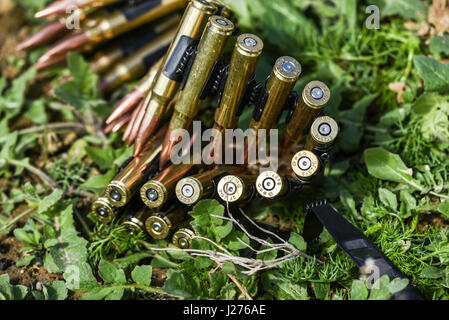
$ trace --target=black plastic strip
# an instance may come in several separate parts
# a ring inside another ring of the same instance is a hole
[[[138,18],[149,11],[161,5],[162,1],[163,0],[148,0],[141,3],[140,3],[135,6],[131,6],[123,8],[121,11],[128,21],[131,21],[137,18]]]
[[[328,204],[326,200],[322,200],[307,205],[307,213],[305,219],[303,237],[310,245],[318,238],[324,226],[341,249],[345,252],[361,271],[365,266],[367,259],[372,259],[372,263],[378,267],[379,275],[388,275],[390,279],[397,278],[406,278],[382,252],[356,228],[344,218],[340,215]],[[423,300],[424,298],[418,290],[409,283],[406,288],[392,297],[395,300]]]

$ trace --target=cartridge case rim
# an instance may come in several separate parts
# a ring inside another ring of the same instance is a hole
[[[140,192],[141,198],[142,200],[145,204],[146,205],[151,208],[157,208],[162,206],[167,200],[168,192],[164,184],[156,180],[150,180],[141,187]],[[158,196],[156,200],[152,201],[147,197],[147,191],[151,189],[154,189],[157,193]]]
[[[183,203],[188,205],[196,203],[198,200],[202,198],[204,190],[202,184],[197,178],[193,177],[187,177],[182,179],[177,183],[175,190],[176,194],[176,195],[179,201]],[[190,197],[185,194],[185,190],[183,190],[183,188],[188,185],[194,190],[192,190],[192,194]]]
[[[166,238],[167,237],[172,226],[171,223],[166,217],[162,218],[156,215],[148,218],[145,222],[145,228],[150,235],[154,238],[158,240],[161,240]],[[157,231],[152,228],[153,224],[157,222],[161,225],[161,231]]]
[[[320,109],[324,108],[329,101],[330,97],[330,90],[326,84],[320,81],[316,80],[307,83],[302,92],[302,99],[307,106],[313,109]],[[319,88],[323,91],[323,95],[320,99],[316,99],[312,96],[311,91],[311,90],[315,88]],[[300,101],[297,102],[300,103]]]
[[[132,195],[130,189],[121,181],[120,181],[114,180],[116,181],[111,181],[107,187],[106,188],[104,193],[111,204],[117,207],[121,207],[125,206],[128,202]],[[120,193],[121,199],[118,201],[114,200],[110,194],[114,190]]]
[[[208,2],[210,1],[200,0],[192,0],[190,4],[191,5],[197,9],[205,12],[206,13],[211,14],[217,11],[217,6],[212,3]]]
[[[134,218],[136,217],[131,217],[130,219],[124,222],[123,221],[123,225],[127,225],[126,226],[131,228],[138,233],[144,230],[145,228],[145,226],[143,222],[138,219]]]
[[[313,152],[306,150],[301,150],[294,155],[292,159],[291,164],[292,169],[296,175],[298,177],[302,179],[309,179],[317,173],[319,169],[319,160],[317,156]],[[306,161],[308,159],[307,166],[304,165],[302,168],[298,161],[302,160]]]
[[[328,116],[322,116],[317,118],[316,118],[312,124],[310,132],[310,137],[319,147],[323,148],[329,146],[334,142],[338,135],[339,131],[339,127],[336,121],[332,118]],[[322,124],[328,124],[331,130],[329,134],[325,135],[320,133],[319,129]]]
[[[209,18],[208,24],[209,26],[206,26],[205,31],[209,28],[215,33],[222,34],[220,35],[230,36],[233,32],[235,27],[233,23],[228,19],[224,17],[215,15],[214,15]],[[224,24],[220,23],[220,21],[223,21]]]
[[[99,197],[92,205],[91,211],[96,218],[101,222],[107,223],[111,221],[117,214],[112,205],[111,205],[106,197]],[[108,215],[105,217],[101,215],[100,215],[97,210],[101,207],[102,207],[106,209]]]
[[[195,235],[195,234],[191,229],[185,228],[181,228],[173,234],[172,241],[173,245],[174,245],[179,248],[184,249],[190,249],[192,245],[192,239]],[[179,242],[183,237],[188,243],[188,247],[184,248],[179,244]]]
[[[288,82],[296,82],[301,73],[302,68],[299,62],[295,59],[289,56],[282,56],[277,59],[273,68],[273,72],[277,77],[283,81]],[[290,71],[289,68],[293,68]]]
[[[253,34],[249,33],[245,33],[240,35],[239,35],[237,39],[236,45],[235,45],[240,54],[247,56],[254,57],[256,57],[260,55],[263,49],[263,41],[257,36]],[[257,42],[254,46],[250,46],[246,44],[246,39],[250,38]]]
[[[219,196],[223,201],[230,202],[234,202],[239,201],[243,194],[244,193],[245,185],[243,181],[240,177],[233,175],[227,175],[219,180],[217,187],[217,192]]]
[[[263,172],[257,177],[256,184],[256,190],[262,197],[266,198],[271,199],[283,194],[286,188],[285,183],[285,179],[275,171],[268,170]],[[266,184],[268,178],[272,186],[268,187]]]

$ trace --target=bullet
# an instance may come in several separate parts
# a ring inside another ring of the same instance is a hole
[[[67,53],[63,53],[63,54],[47,57],[44,59],[40,59],[32,66],[35,68],[39,71],[52,67],[53,67],[66,61],[67,55]]]
[[[243,34],[238,37],[233,51],[228,74],[224,89],[221,98],[220,103],[215,113],[214,120],[215,120],[214,127],[220,133],[222,138],[226,129],[234,129],[237,125],[238,119],[242,109],[241,103],[249,81],[254,78],[255,69],[263,48],[263,43],[260,38],[252,34]],[[217,144],[224,141],[218,141],[218,136],[213,136],[214,146],[210,149],[215,151],[218,147]],[[220,153],[215,153],[215,160],[219,159]]]
[[[148,233],[154,238],[158,240],[165,239],[173,229],[177,226],[182,223],[186,220],[186,213],[183,208],[175,206],[166,212],[160,212],[154,215],[149,217],[145,222],[145,227]]]
[[[175,29],[171,29],[145,45],[129,57],[122,60],[114,66],[115,67],[102,78],[99,84],[99,89],[103,92],[109,92],[125,82],[136,78],[142,75],[160,58],[164,55],[175,33]]]
[[[104,42],[106,40],[111,39],[145,24],[158,19],[169,14],[178,9],[182,8],[185,4],[185,0],[163,0],[161,1],[145,1],[135,6],[126,7],[107,14],[106,18],[102,16],[90,28],[86,27],[85,30],[81,31],[63,39],[48,51],[45,55],[50,56],[69,51],[79,49],[88,44],[91,46]]]
[[[216,16],[211,16],[198,45],[197,54],[184,87],[180,94],[178,102],[176,103],[174,112],[172,116],[166,136],[161,154],[161,166],[170,160],[170,153],[172,148],[178,141],[171,138],[172,132],[178,129],[188,129],[193,119],[197,114],[202,100],[201,94],[211,72],[216,62],[220,58],[227,40],[234,30],[234,26],[232,22],[224,17]]]
[[[110,124],[104,129],[104,133],[107,134],[108,134],[111,132],[117,132],[127,125],[130,120],[131,116],[132,115],[128,113],[128,114],[123,115],[121,118],[117,119],[117,121]]]
[[[277,173],[278,172],[268,170],[263,172],[258,175],[256,182],[256,189],[260,196],[264,198],[271,199],[285,195],[289,189],[289,182],[287,178]]]
[[[257,176],[247,175],[240,176],[232,175],[227,175],[220,179],[217,186],[217,193],[220,199],[226,202],[234,203],[235,202],[241,202],[246,200],[252,197],[254,193],[254,188]]]
[[[193,164],[181,164],[179,165],[172,165],[165,169],[161,173],[151,180],[145,183],[140,189],[140,195],[143,202],[149,207],[155,209],[162,207],[167,201],[175,197],[175,191],[176,183],[193,168]]]
[[[293,57],[284,56],[277,59],[273,69],[265,85],[266,94],[261,103],[260,109],[255,109],[252,120],[249,127],[255,130],[262,129],[272,129],[277,122],[282,112],[287,99],[293,88],[301,72],[301,65]]]
[[[291,161],[291,167],[294,173],[298,179],[303,180],[309,180],[319,171],[320,167],[319,159],[317,157],[313,152],[306,150],[301,150],[294,155]]]
[[[322,116],[316,118],[313,122],[308,136],[306,142],[305,149],[311,151],[314,149],[325,150],[329,148],[335,141],[338,135],[339,129],[337,122],[333,118],[326,116]]]
[[[105,195],[111,204],[117,207],[121,207],[125,206],[139,189],[144,182],[144,177],[142,174],[155,160],[159,154],[161,149],[163,134],[164,130],[160,130],[148,143],[142,155],[134,158],[123,170],[114,177],[105,189]],[[158,163],[154,163],[155,169],[157,169]]]
[[[89,65],[94,73],[103,73],[112,67],[117,61],[130,56],[146,45],[159,37],[165,32],[177,26],[181,17],[179,14],[173,14],[168,17],[161,19],[149,25],[142,26],[143,31],[139,32],[136,36],[130,35],[122,36],[121,38],[125,37],[125,39],[119,39],[120,43],[117,45],[110,46],[106,49],[98,52],[95,54],[94,58],[89,61]]]
[[[161,59],[153,65],[145,76],[134,89],[121,100],[116,106],[111,114],[106,121],[107,124],[111,123],[137,106],[138,106],[144,97],[145,93],[148,92],[153,82],[158,70],[162,60]]]
[[[47,43],[64,35],[69,32],[65,25],[58,20],[56,20],[43,27],[43,28],[19,44],[16,48],[17,51],[25,50],[33,48]]]
[[[184,227],[186,228],[181,228],[174,233],[172,237],[172,244],[181,249],[190,249],[192,246],[192,242],[194,235],[195,237],[195,232],[190,228]]]
[[[61,16],[67,13],[67,9],[74,8],[80,9],[85,8],[92,8],[104,6],[113,3],[121,1],[122,0],[63,0],[61,1],[56,1],[42,10],[38,11],[34,16],[37,18]]]
[[[135,117],[135,120],[133,124],[131,129],[130,134],[127,140],[128,141],[127,146],[131,145],[135,140],[137,138],[138,132],[139,129],[145,115],[145,100],[143,100]],[[170,102],[169,103],[162,117],[161,121],[157,123],[158,127],[156,129],[161,125],[165,123],[171,115],[173,111],[174,105],[175,101],[176,103],[177,96],[175,96],[175,98]]]
[[[222,175],[226,173],[230,175],[243,169],[240,167],[230,167],[222,166],[224,167],[215,168],[193,176],[186,177],[182,179],[177,183],[175,191],[176,192],[176,196],[181,203],[188,205],[192,205],[196,203],[202,199],[209,197],[214,193],[215,185],[216,185],[215,180]]]
[[[115,207],[110,203],[106,197],[102,196],[101,195],[92,205],[91,212],[100,222],[107,223],[111,222],[117,215],[119,211],[117,207]]]
[[[152,210],[144,206],[141,206],[141,207],[134,211],[135,212],[130,212],[126,217],[124,223],[123,221],[123,225],[127,227],[128,231],[132,234],[137,234],[143,231],[146,231],[145,226],[145,221],[151,216],[155,214],[156,213]]]
[[[138,154],[148,138],[157,127],[160,120],[168,104],[172,100],[179,88],[183,77],[183,71],[186,67],[185,63],[186,51],[193,52],[196,41],[201,35],[209,17],[216,11],[216,7],[203,0],[193,0],[188,4],[176,34],[165,56],[162,64],[156,76],[154,84],[145,101],[145,113],[139,128],[134,149],[134,154]]]
[[[327,104],[330,98],[330,90],[322,81],[310,81],[305,87],[302,92],[301,98],[298,101],[296,107],[287,123],[284,135],[283,144],[282,143],[284,149],[289,150],[300,142],[313,120]]]

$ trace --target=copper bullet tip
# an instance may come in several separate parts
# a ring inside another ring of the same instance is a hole
[[[33,16],[36,18],[44,18],[60,16],[65,14],[67,8],[72,6],[76,6],[77,1],[75,0],[63,0],[61,1],[57,1],[48,6],[40,11],[39,11]]]
[[[129,111],[136,107],[143,98],[143,94],[138,90],[134,89],[129,93],[122,99],[119,102],[109,117],[107,118],[106,123],[108,124],[114,121],[122,116]]]
[[[67,56],[65,53],[64,54],[53,56],[49,56],[45,55],[43,56],[35,63],[34,67],[39,71],[56,65],[65,61]]]
[[[61,54],[70,51],[74,50],[79,49],[90,42],[90,38],[88,37],[87,33],[82,31],[83,32],[76,33],[65,37],[49,50],[46,54],[46,55],[51,56]]]
[[[138,131],[134,148],[134,156],[135,156],[139,155],[147,141],[154,132],[158,125],[161,119],[157,118],[153,118],[150,114],[146,114],[143,118],[139,128]]]
[[[19,51],[29,49],[41,45],[45,44],[65,34],[69,30],[59,21],[54,21],[44,27],[33,35],[16,46],[16,50]]]

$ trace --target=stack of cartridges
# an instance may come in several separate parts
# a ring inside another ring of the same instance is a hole
[[[140,1],[130,7],[141,6],[146,10],[132,10],[132,17],[125,15],[128,5],[109,0],[106,8],[88,7],[83,27],[85,31],[73,33],[65,38],[76,40],[78,50],[118,35],[118,30],[129,30],[142,24],[142,38],[154,31],[154,39],[145,43],[159,42],[169,48],[141,79],[140,83],[119,102],[106,120],[105,131],[123,131],[122,140],[134,146],[133,156],[123,163],[101,196],[93,203],[92,212],[101,223],[108,223],[119,218],[132,232],[143,232],[155,239],[170,239],[179,248],[189,248],[195,232],[189,224],[189,210],[201,200],[214,198],[231,207],[243,206],[255,199],[279,199],[296,192],[319,176],[327,162],[339,130],[335,120],[323,113],[330,98],[330,89],[322,81],[310,81],[300,93],[293,90],[301,72],[301,64],[292,57],[282,56],[275,61],[271,72],[263,82],[257,82],[255,75],[259,58],[263,50],[263,41],[256,35],[247,33],[239,34],[233,12],[217,0],[190,0],[181,18],[171,14],[185,5],[184,1],[164,0],[160,1]],[[248,165],[252,163],[250,150],[258,150],[267,146],[261,145],[259,132],[276,129],[283,112],[287,114],[285,127],[280,135],[278,154],[290,164],[288,170],[282,173],[272,170],[261,170],[255,175]],[[223,164],[223,150],[230,147],[226,135],[237,128],[240,115],[249,107],[253,108],[252,117],[248,127],[256,134],[245,137],[243,142],[231,143],[231,150],[242,149],[240,162],[235,156],[234,162]],[[205,112],[205,101],[213,105],[215,114],[209,124],[203,123],[202,129],[212,129],[207,147],[192,156],[190,152],[197,145],[205,142],[192,129],[195,120]],[[64,40],[54,47],[51,53],[58,54],[59,50],[73,49]],[[127,33],[124,44],[139,33]],[[88,22],[100,19],[94,27],[87,29]],[[101,88],[109,87],[115,81],[109,80]],[[175,161],[174,155],[188,161]],[[179,132],[194,133],[180,137]],[[79,4],[89,2],[78,0]],[[106,18],[99,18],[106,12]],[[97,4],[103,1],[90,1]]]

